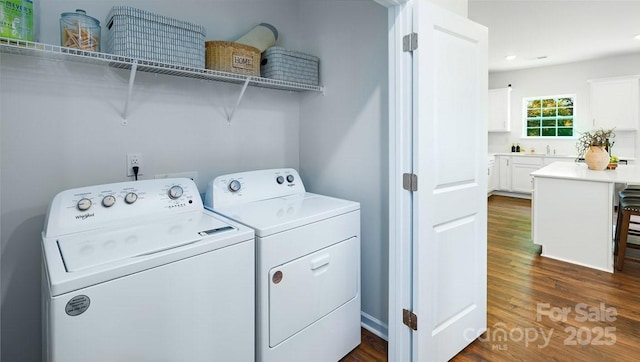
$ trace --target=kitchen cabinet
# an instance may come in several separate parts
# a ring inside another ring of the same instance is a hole
[[[502,191],[511,191],[511,156],[498,156],[498,168],[499,166],[498,174],[499,172],[498,179],[498,189]]]
[[[535,155],[514,153],[510,155],[495,155],[496,161],[493,168],[489,167],[488,173],[489,177],[488,184],[489,192],[500,191],[507,193],[512,193],[514,197],[523,194],[532,194],[533,185],[531,173],[543,167],[556,162],[569,163],[575,163],[575,156],[549,155]],[[631,159],[622,158],[620,163],[633,165],[635,161]],[[492,175],[496,178],[493,188],[491,182]]]
[[[588,170],[585,164],[558,163],[534,173],[534,184],[535,190],[532,211],[534,216],[532,220],[533,242],[542,247],[542,256],[613,273],[613,249],[612,236],[614,230],[612,220],[614,219],[613,208],[616,193],[615,188],[616,184],[637,183],[640,179],[640,175],[634,167],[621,169],[614,172]]]
[[[515,155],[511,156],[501,155],[497,157],[498,161],[498,180],[496,190],[508,192],[527,194],[531,194],[532,188],[532,179],[530,173],[539,169],[544,165],[544,156]]]
[[[640,103],[639,82],[640,76],[627,76],[620,77],[589,80],[590,98],[590,115],[593,127],[608,129],[614,128],[618,131],[627,130],[637,130],[639,117],[639,101]]]
[[[488,132],[510,132],[510,115],[511,109],[510,105],[511,101],[511,87],[505,87],[507,88],[493,89],[489,90],[488,99],[488,124],[487,126]]]
[[[511,191],[530,194],[533,188],[531,172],[534,172],[543,166],[543,157],[530,156],[516,157],[512,157],[511,170]]]
[[[487,180],[487,193],[489,194],[496,190],[498,188],[499,178],[499,171],[498,173],[499,168],[497,167],[496,166],[495,159],[491,158],[488,163]]]

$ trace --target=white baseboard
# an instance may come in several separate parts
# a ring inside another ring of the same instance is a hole
[[[532,198],[531,194],[504,191],[496,190],[488,194],[488,196],[494,195],[511,197],[518,198],[526,199],[530,199]]]
[[[361,326],[366,329],[372,333],[385,340],[388,341],[388,325],[385,323],[371,316],[364,312],[361,312]]]

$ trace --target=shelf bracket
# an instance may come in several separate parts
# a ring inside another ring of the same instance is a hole
[[[137,70],[138,60],[134,59],[132,63],[129,80],[128,87],[128,92],[122,116],[122,125],[128,125],[127,118],[129,105],[131,101],[133,87]]]
[[[249,83],[251,79],[250,75],[245,81],[243,85],[242,89],[234,107],[229,115],[228,114],[227,120],[230,126],[230,124],[234,114],[244,95]]]

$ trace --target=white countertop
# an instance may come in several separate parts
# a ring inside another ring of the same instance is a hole
[[[502,153],[490,153],[488,157],[503,156],[529,157],[535,157],[556,158],[571,159],[575,159],[578,157],[575,155],[553,154],[540,153],[522,152],[506,152]],[[620,156],[619,159],[621,160],[634,161],[636,157],[624,157]]]
[[[576,158],[576,155],[562,155],[550,154],[548,155],[545,153],[517,152],[508,152],[504,153],[493,153],[489,155],[492,156],[514,156],[533,157],[531,156],[540,157],[564,158]]]
[[[490,163],[495,161],[496,156],[503,156],[526,157],[535,157],[548,158],[569,159],[576,159],[576,155],[553,155],[555,154],[548,155],[541,153],[525,153],[523,152],[517,153],[488,153],[488,162]]]
[[[531,173],[532,177],[539,177],[580,180],[613,183],[640,183],[640,167],[632,165],[620,165],[614,170],[609,170],[599,171],[589,170],[585,163],[554,162],[549,165],[541,168]]]

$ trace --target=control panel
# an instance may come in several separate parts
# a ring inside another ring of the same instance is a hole
[[[84,187],[62,191],[56,195],[50,203],[45,224],[44,234],[48,237],[90,230],[126,221],[130,223],[137,218],[142,218],[149,216],[157,217],[165,214],[170,215],[191,211],[203,211],[203,206],[197,187],[191,179],[185,178],[160,179],[133,181]]]
[[[304,194],[306,191],[301,179],[296,170],[291,168],[273,169],[253,171],[231,174],[219,176],[209,182],[205,196],[205,207],[212,210],[217,208],[250,202],[297,194]]]

